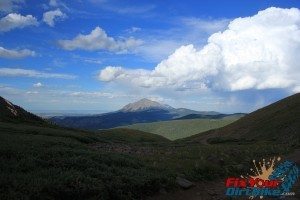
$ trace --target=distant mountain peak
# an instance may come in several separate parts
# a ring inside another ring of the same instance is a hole
[[[124,106],[121,110],[121,111],[126,112],[135,112],[147,110],[154,109],[162,109],[166,110],[173,109],[171,106],[162,104],[152,100],[146,99],[148,98],[144,98],[136,102],[132,103],[130,103]]]

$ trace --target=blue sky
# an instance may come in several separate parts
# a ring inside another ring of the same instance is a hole
[[[240,1],[236,0],[226,1],[178,1],[80,0],[69,1],[63,0],[37,1],[23,0],[0,0],[0,95],[30,110],[117,110],[125,104],[145,97],[178,107],[185,107],[198,110],[212,110],[224,112],[248,112],[300,91],[299,75],[299,62],[294,61],[300,52],[300,10],[299,0],[270,1],[264,0]]]

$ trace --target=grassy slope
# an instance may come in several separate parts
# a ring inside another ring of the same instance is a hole
[[[119,128],[117,129],[110,130],[106,130],[100,131],[100,135],[101,134],[99,137],[103,140],[106,140],[112,142],[125,142],[129,143],[133,142],[138,143],[160,143],[169,142],[169,140],[163,137],[158,135],[145,132],[141,131],[134,130],[123,128]]]
[[[233,123],[226,126],[222,128],[195,135],[185,139],[187,141],[201,141],[205,137],[211,136],[210,141],[217,142],[219,139],[222,143],[227,140],[235,140],[239,142],[243,140],[252,141],[276,141],[281,143],[285,143],[287,142],[296,144],[300,144],[300,92],[277,102],[268,106],[251,113]]]
[[[156,191],[169,179],[167,174],[161,169],[159,170],[151,168],[133,156],[118,154],[111,152],[100,152],[93,149],[88,145],[96,142],[100,143],[141,142],[148,143],[165,141],[167,140],[155,135],[137,132],[133,133],[127,130],[119,130],[113,133],[113,138],[108,137],[109,132],[97,134],[54,128],[45,128],[18,124],[0,123],[0,199],[46,199],[86,199],[113,199],[140,198],[141,195],[150,194]],[[128,141],[124,140],[128,137]]]
[[[132,125],[127,126],[123,126],[130,129],[131,129],[143,131],[160,135],[171,140],[174,140],[191,136],[195,134],[203,132],[209,130],[222,127],[231,123],[237,120],[239,118],[230,118],[228,119],[196,119],[176,120],[159,122],[147,123],[140,123]]]
[[[177,142],[173,143],[159,136],[142,132],[123,129],[111,130],[99,133],[87,132],[46,127],[40,127],[18,124],[0,123],[0,200],[11,199],[139,199],[157,192],[162,188],[168,189],[174,188],[176,175],[181,174],[193,181],[213,179],[235,174],[248,169],[252,159],[286,152],[290,149],[283,145],[267,145],[263,144],[247,145],[210,145],[188,144]],[[140,154],[122,152],[123,145],[120,151],[114,151],[110,146],[114,148],[122,144],[139,149],[144,153]],[[223,167],[217,162],[221,157],[224,162]],[[212,155],[214,160],[207,161]],[[100,148],[93,148],[96,144]],[[103,149],[102,146],[109,147]],[[147,151],[142,150],[147,147]]]

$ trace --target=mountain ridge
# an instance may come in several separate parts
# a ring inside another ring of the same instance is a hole
[[[0,121],[7,122],[22,122],[41,123],[46,123],[46,121],[39,117],[27,111],[19,106],[15,105],[6,99],[0,96]]]
[[[140,100],[126,105],[121,109],[114,112],[105,113],[97,115],[83,116],[67,116],[53,117],[49,119],[58,125],[68,127],[76,128],[93,130],[104,129],[112,128],[120,126],[124,126],[139,123],[144,123],[170,120],[182,117],[186,115],[193,114],[214,115],[222,113],[211,111],[197,111],[184,108],[174,108],[168,105],[162,104],[145,98]]]

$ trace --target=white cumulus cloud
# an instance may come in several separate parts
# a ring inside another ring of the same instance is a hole
[[[126,71],[121,68],[123,67],[119,67],[107,66],[105,69],[100,72],[99,77],[100,77],[102,81],[111,81],[115,79],[120,75],[124,74],[125,72]]]
[[[38,88],[45,86],[40,82],[37,83],[33,84],[33,87]]]
[[[47,24],[52,27],[54,27],[55,23],[55,21],[59,20],[63,20],[64,19],[67,17],[66,14],[63,13],[60,9],[56,9],[56,10],[45,12],[43,15],[43,21]]]
[[[15,59],[27,57],[31,56],[35,56],[35,52],[28,49],[15,50],[5,49],[5,48],[0,46],[0,57],[3,58]]]
[[[102,70],[99,75],[99,79],[103,81],[125,81],[137,85],[145,87],[171,87],[177,89],[197,89],[202,88],[233,91],[251,89],[287,88],[295,92],[300,85],[300,64],[299,60],[300,50],[300,10],[296,8],[284,9],[271,7],[258,13],[252,17],[237,18],[231,21],[225,31],[215,33],[210,36],[206,45],[199,49],[195,48],[192,44],[180,47],[166,59],[162,61],[152,70],[130,70],[123,68],[110,66]]]
[[[99,27],[97,27],[93,30],[92,30],[90,34],[84,35],[80,34],[73,39],[71,40],[59,40],[58,43],[63,49],[67,50],[71,50],[80,49],[93,51],[98,50],[107,50],[113,52],[127,52],[138,46],[143,43],[142,42],[142,41],[129,37],[131,38],[122,38],[118,40],[108,36],[104,30]]]
[[[27,26],[37,26],[38,24],[38,22],[36,18],[31,15],[22,16],[22,15],[15,13],[11,13],[6,16],[0,19],[0,32],[5,32],[9,31],[13,29],[19,28],[23,28]]]

